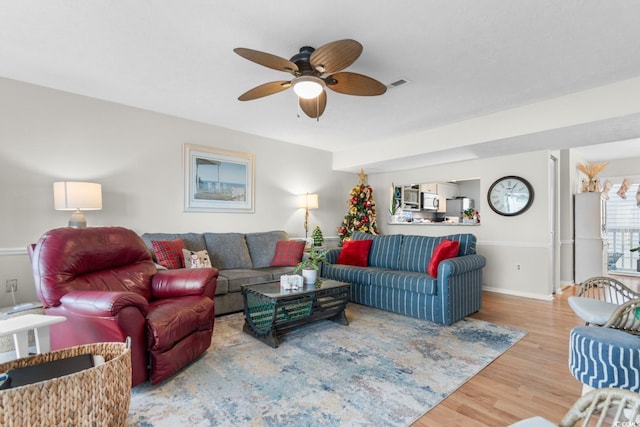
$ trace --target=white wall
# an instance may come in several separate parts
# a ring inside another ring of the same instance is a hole
[[[464,232],[471,232],[478,237],[478,253],[487,257],[487,266],[483,273],[483,284],[485,289],[517,295],[546,299],[553,293],[550,257],[551,249],[549,210],[549,151],[538,152],[462,162],[399,172],[377,174],[369,176],[369,182],[376,190],[379,213],[379,227],[383,233],[417,234],[424,235],[441,235]],[[407,183],[459,180],[480,179],[480,198],[474,202],[481,215],[481,224],[477,226],[433,225],[390,225],[385,217],[383,208],[390,205],[389,189],[393,183]],[[486,194],[491,184],[497,179],[507,175],[516,175],[526,178],[534,187],[535,196],[533,204],[526,213],[514,217],[505,217],[494,213],[487,205]]]
[[[19,282],[18,302],[34,300],[33,280],[25,247],[49,229],[66,225],[70,213],[53,210],[52,182],[59,180],[89,180],[102,183],[104,210],[86,213],[89,226],[118,225],[131,228],[138,232],[236,231],[243,232],[284,229],[294,237],[303,237],[303,211],[295,208],[296,193],[319,192],[321,209],[311,211],[310,226],[320,225],[325,236],[335,236],[346,210],[348,191],[358,180],[356,174],[332,171],[332,157],[329,153],[194,122],[0,78],[0,287],[0,307],[12,304],[11,295],[4,292],[6,279],[17,278]],[[469,230],[478,236],[478,252],[487,257],[488,263],[484,273],[484,286],[489,290],[546,299],[552,293],[551,248],[549,211],[549,151],[531,153],[476,160],[390,173],[369,174],[369,183],[374,187],[381,233],[440,235]],[[182,153],[184,142],[255,154],[255,214],[183,213],[183,182]],[[480,196],[476,202],[482,218],[481,225],[465,228],[459,226],[387,225],[390,183],[429,182],[480,178]],[[559,220],[560,248],[560,283],[569,285],[573,280],[573,230],[572,197],[580,179],[574,163],[581,161],[571,149],[558,152],[560,167]],[[492,212],[486,204],[486,191],[498,177],[514,174],[527,178],[535,188],[534,204],[525,214],[514,217],[502,217]],[[621,176],[637,173],[638,158],[610,163],[604,173],[610,176],[614,170]]]
[[[83,180],[99,182],[103,187],[103,210],[85,212],[89,226],[110,225],[124,226],[139,232],[222,232],[229,231],[246,232],[284,229],[293,237],[304,237],[304,211],[296,208],[296,194],[318,192],[320,209],[310,211],[310,228],[320,225],[326,237],[336,236],[336,229],[344,216],[349,189],[359,181],[356,174],[332,171],[330,153],[146,111],[0,78],[0,302],[0,306],[12,305],[11,295],[5,292],[5,281],[10,278],[18,278],[18,302],[34,300],[33,281],[25,248],[48,229],[65,226],[72,212],[53,210],[52,182],[60,180]],[[183,143],[190,143],[242,152],[255,154],[255,214],[183,212]]]

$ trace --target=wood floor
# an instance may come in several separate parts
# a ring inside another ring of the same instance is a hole
[[[571,287],[556,296],[552,302],[511,296],[490,292],[484,292],[482,310],[471,317],[529,331],[525,337],[478,374],[413,424],[414,427],[454,426],[475,427],[486,427],[506,426],[524,418],[539,415],[558,423],[581,393],[582,384],[572,377],[568,368],[568,339],[570,331],[574,326],[584,324],[568,306],[567,298],[574,293],[576,287]],[[617,278],[633,288],[639,285],[637,278]]]

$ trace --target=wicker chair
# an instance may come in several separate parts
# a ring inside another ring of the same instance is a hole
[[[575,313],[584,320],[586,324],[622,330],[640,336],[640,320],[636,316],[636,311],[640,305],[640,293],[633,291],[618,280],[609,277],[599,276],[588,279],[581,284],[575,296],[568,297],[569,304]]]
[[[638,425],[638,418],[640,414],[640,394],[626,390],[611,388],[593,390],[580,398],[574,403],[560,423],[559,427],[590,426],[600,426],[604,425],[611,426]],[[511,427],[554,427],[557,425],[544,418],[537,416],[512,424]]]
[[[640,298],[640,293],[633,291],[621,282],[611,277],[597,276],[588,279],[581,284],[575,296],[576,297],[586,297],[610,302],[619,305],[631,299],[635,299]]]

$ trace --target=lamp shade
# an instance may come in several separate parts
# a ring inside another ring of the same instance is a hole
[[[307,193],[298,196],[298,207],[308,209],[308,210],[313,209],[319,209],[318,194],[314,193],[313,194]]]
[[[102,199],[101,184],[86,182],[75,182],[65,181],[63,182],[55,182],[53,187],[54,191],[54,206],[56,210],[102,210]]]

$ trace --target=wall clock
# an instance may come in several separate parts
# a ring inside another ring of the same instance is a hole
[[[516,176],[505,176],[495,181],[488,190],[487,197],[489,205],[494,212],[504,216],[515,216],[524,213],[532,204],[534,197],[534,191],[532,186],[526,179]]]

